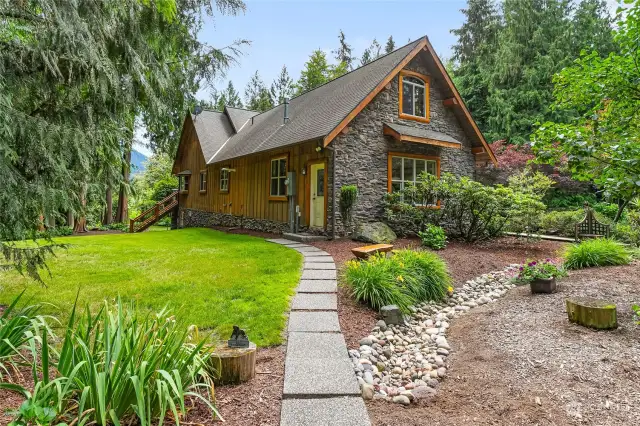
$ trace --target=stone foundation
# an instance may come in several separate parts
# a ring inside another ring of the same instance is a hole
[[[263,232],[278,233],[289,232],[289,226],[287,223],[277,222],[240,216],[224,213],[208,212],[194,209],[180,208],[178,215],[178,228],[199,227],[212,227],[216,226],[231,227],[236,227]]]

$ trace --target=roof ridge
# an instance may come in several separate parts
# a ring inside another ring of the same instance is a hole
[[[245,108],[241,108],[237,107],[229,106],[225,104],[224,107],[228,109],[233,109],[245,111],[250,112],[260,113],[259,111],[247,109]]]

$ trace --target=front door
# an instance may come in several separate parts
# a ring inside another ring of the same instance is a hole
[[[323,228],[325,219],[325,167],[324,163],[319,163],[310,165],[310,190],[311,194],[310,205],[310,227]]]

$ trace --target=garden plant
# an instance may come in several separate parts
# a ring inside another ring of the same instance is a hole
[[[590,267],[624,265],[630,263],[632,256],[628,248],[619,242],[611,239],[600,238],[582,241],[578,244],[574,244],[568,247],[564,254],[564,264],[567,269],[578,269]]]
[[[428,224],[423,231],[419,231],[418,234],[422,242],[423,246],[436,250],[440,250],[445,248],[447,244],[447,239],[446,234],[443,228],[432,224]]]

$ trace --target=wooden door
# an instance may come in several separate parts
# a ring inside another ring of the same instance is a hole
[[[310,227],[319,228],[323,228],[325,223],[325,200],[326,192],[325,165],[323,161],[322,163],[312,164],[310,168]]]

